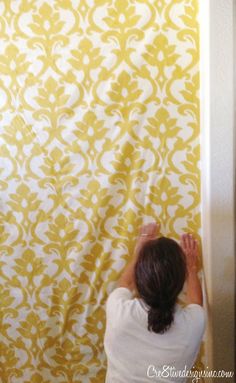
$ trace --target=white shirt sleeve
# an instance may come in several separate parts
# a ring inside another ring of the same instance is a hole
[[[123,287],[118,287],[112,291],[108,297],[106,304],[106,316],[107,322],[111,321],[114,325],[115,320],[119,322],[119,317],[124,313],[124,309],[123,311],[125,305],[132,300],[133,295],[132,291],[127,288]]]
[[[205,310],[202,306],[198,304],[192,303],[193,304],[189,304],[184,308],[185,316],[186,316],[191,328],[193,336],[202,337],[204,333],[206,322]]]
[[[206,325],[206,316],[204,308],[200,305],[196,304],[188,304],[184,309],[184,315],[186,327],[186,331],[188,334],[188,343],[186,351],[186,354],[189,355],[190,360],[196,361],[195,360],[199,351],[200,346],[204,333]],[[193,367],[189,364],[189,368]]]

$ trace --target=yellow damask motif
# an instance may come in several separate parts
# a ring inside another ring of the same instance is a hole
[[[0,13],[1,44],[0,51],[0,293],[0,383],[101,383],[105,381],[106,361],[103,346],[105,323],[105,302],[127,262],[131,259],[139,226],[145,222],[157,219],[162,223],[162,234],[178,239],[181,233],[188,230],[199,235],[201,226],[200,206],[199,87],[199,45],[198,0],[48,0],[22,0],[1,2]],[[204,341],[196,365],[197,370],[204,365]]]

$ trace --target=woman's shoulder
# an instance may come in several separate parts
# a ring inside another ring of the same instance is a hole
[[[195,303],[190,303],[192,304],[183,305],[185,306],[178,304],[176,306],[175,315],[178,320],[182,322],[183,326],[186,326],[186,331],[188,327],[192,333],[199,333],[200,335],[204,332],[206,324],[206,313],[204,307],[200,305]]]
[[[117,287],[109,294],[106,302],[106,306],[107,306],[119,303],[123,303],[128,300],[131,300],[133,297],[133,292],[129,289],[125,287]]]
[[[123,310],[123,305],[127,306],[127,302],[129,302],[134,299],[133,298],[133,292],[127,288],[123,287],[118,287],[113,290],[108,296],[106,303],[106,308],[107,316],[108,314],[113,312],[117,314],[119,310]]]
[[[135,292],[123,287],[120,287],[113,290],[110,294],[107,299],[106,306],[106,314],[107,322],[108,324],[111,320],[113,323],[117,322],[120,326],[130,321],[137,320],[142,319],[142,322],[145,318],[145,309],[141,304],[139,299],[135,296]]]

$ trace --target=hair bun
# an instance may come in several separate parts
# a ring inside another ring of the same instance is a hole
[[[150,307],[148,311],[148,330],[157,333],[163,333],[168,330],[173,320],[173,315],[174,307],[165,305],[165,307],[161,305],[160,307]]]

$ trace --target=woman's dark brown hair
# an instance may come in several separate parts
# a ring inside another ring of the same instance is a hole
[[[186,269],[185,256],[181,248],[177,242],[166,237],[162,237],[157,239],[149,241],[141,248],[135,267],[135,281],[137,290],[140,296],[148,306],[148,330],[157,333],[163,333],[169,329],[174,319],[174,310],[178,295],[182,289],[186,278]]]

